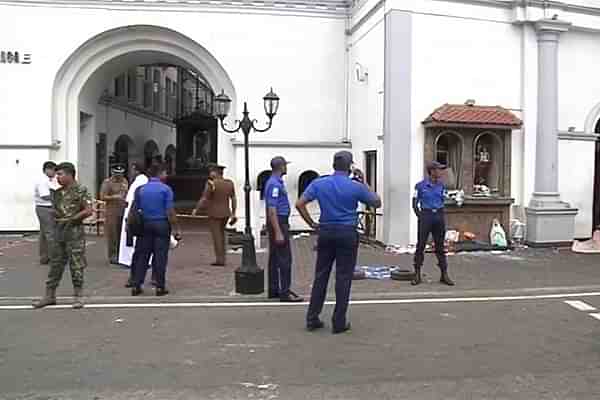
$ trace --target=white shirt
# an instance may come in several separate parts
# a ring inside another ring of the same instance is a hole
[[[34,190],[34,201],[36,206],[51,207],[52,205],[51,201],[43,198],[45,197],[50,197],[51,193],[51,190],[57,190],[60,186],[55,178],[50,178],[44,174],[35,185]]]

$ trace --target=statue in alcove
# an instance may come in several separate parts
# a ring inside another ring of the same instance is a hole
[[[482,162],[489,162],[490,160],[490,155],[486,147],[481,145],[479,146],[478,147],[478,151],[477,153],[478,157],[477,161]]]
[[[188,168],[193,169],[197,169],[201,168],[205,166],[209,163],[209,154],[211,146],[209,134],[205,129],[194,134],[192,144],[193,149],[192,154],[186,161]]]

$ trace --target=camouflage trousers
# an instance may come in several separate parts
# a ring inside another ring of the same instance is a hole
[[[50,267],[46,286],[51,289],[56,289],[59,285],[67,263],[69,264],[72,281],[74,288],[82,288],[84,283],[84,270],[87,266],[85,236],[83,225],[56,224],[55,239],[51,254]]]

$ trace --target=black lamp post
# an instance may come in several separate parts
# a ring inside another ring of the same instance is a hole
[[[255,125],[256,120],[250,120],[246,102],[244,102],[243,119],[235,121],[236,125],[234,129],[225,128],[224,119],[230,111],[231,100],[223,91],[214,98],[215,108],[215,113],[221,123],[221,128],[228,133],[235,133],[241,130],[244,135],[245,173],[245,182],[244,186],[245,198],[245,230],[242,239],[243,250],[242,255],[242,265],[235,272],[235,289],[237,293],[246,294],[259,294],[264,292],[264,270],[258,267],[256,260],[256,254],[254,240],[251,227],[250,196],[251,189],[249,173],[249,144],[248,139],[250,131],[265,132],[271,128],[273,118],[277,112],[279,104],[279,98],[272,90],[263,98],[265,112],[269,120],[266,129],[258,129]]]

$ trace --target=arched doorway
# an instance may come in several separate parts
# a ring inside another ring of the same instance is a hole
[[[164,163],[165,162],[167,169],[167,175],[171,175],[175,174],[175,168],[176,164],[175,164],[177,152],[176,151],[176,147],[172,145],[168,145],[165,151]]]
[[[225,70],[209,51],[192,39],[178,32],[163,27],[147,25],[136,25],[116,28],[99,34],[84,43],[69,56],[56,75],[53,88],[52,121],[52,138],[62,144],[51,156],[57,159],[67,159],[80,164],[82,145],[86,148],[94,145],[94,138],[80,137],[80,112],[83,108],[89,113],[94,113],[106,84],[106,77],[127,66],[173,64],[195,71],[207,82],[214,91],[224,90],[232,99],[231,115],[236,115],[236,92],[231,80]],[[230,164],[233,157],[233,149],[227,148],[227,138],[218,135],[219,147],[230,152],[220,151],[222,162]],[[117,85],[121,91],[128,86]],[[85,87],[87,96],[82,96]],[[83,182],[91,185],[93,182]]]
[[[133,141],[129,136],[124,134],[124,135],[119,136],[114,145],[114,155],[115,163],[121,164],[125,166],[126,170],[129,172],[130,158],[134,151],[134,147],[135,145]]]
[[[144,148],[144,163],[146,168],[150,167],[154,163],[162,163],[162,157],[159,148],[157,144],[154,140],[150,140],[145,143]]]

